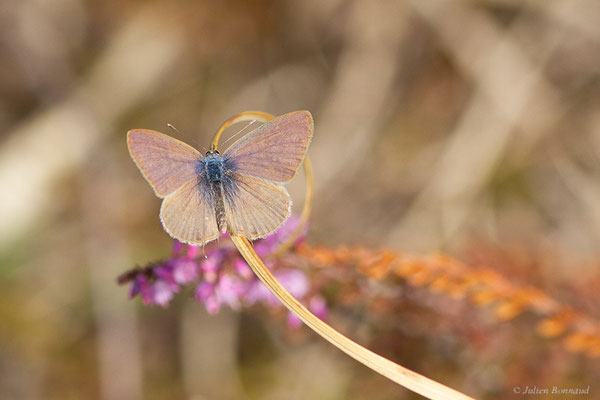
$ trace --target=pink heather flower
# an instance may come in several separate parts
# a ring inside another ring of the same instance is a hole
[[[284,241],[291,236],[298,227],[301,221],[301,216],[291,215],[282,227],[276,232],[278,237],[274,239],[279,243]],[[309,227],[305,225],[300,233],[297,238],[294,244],[296,245],[302,242],[305,238]]]
[[[153,271],[155,278],[155,282],[159,282],[158,281],[166,283],[170,290],[174,292],[179,292],[179,286],[174,278],[174,270],[172,262],[168,262],[163,265],[156,267]]]
[[[320,319],[324,320],[327,319],[328,314],[327,305],[324,298],[318,295],[311,297],[308,303],[308,309]],[[302,321],[293,312],[288,312],[287,320],[287,324],[288,328],[293,329],[297,329],[302,325]]]
[[[196,299],[205,304],[206,311],[210,314],[216,314],[219,310],[220,306],[215,291],[215,287],[212,283],[206,282],[202,282],[196,287],[195,294]]]
[[[196,258],[198,254],[200,247],[201,246],[194,246],[190,245],[189,247],[188,245],[188,251],[186,255],[186,258],[192,260]]]
[[[305,274],[298,270],[281,270],[283,271],[278,271],[275,275],[277,279],[282,285],[286,289],[296,298],[301,298],[305,296],[308,291],[309,287],[309,283],[307,278]]]
[[[209,254],[206,259],[201,262],[200,267],[204,280],[212,283],[216,282],[220,268],[220,266],[226,254],[225,251],[217,250],[210,253]]]
[[[166,307],[174,295],[173,287],[168,282],[160,280],[156,280],[151,286],[152,295],[150,304],[157,304]]]
[[[138,295],[139,294],[145,304],[149,304],[151,296],[150,286],[147,277],[143,273],[139,273],[141,274],[136,275],[131,286],[129,294],[130,299]]]
[[[295,270],[283,270],[275,273],[275,276],[280,283],[296,298],[302,298],[307,293],[309,285],[306,276],[302,272]],[[257,302],[262,301],[273,307],[279,306],[280,302],[269,290],[263,283],[256,279],[248,285],[248,289],[245,293],[244,299],[246,304],[251,305]]]
[[[210,283],[206,282],[202,282],[196,287],[195,294],[196,298],[200,301],[203,301],[214,294],[214,285]]]
[[[199,269],[197,263],[191,259],[178,259],[173,262],[173,278],[176,283],[180,285],[185,285],[193,282],[197,280],[199,273]]]
[[[175,256],[180,253],[183,250],[184,246],[185,245],[177,240],[174,240],[172,250],[172,254]]]
[[[326,320],[328,317],[328,310],[326,302],[323,297],[319,295],[315,295],[310,299],[309,304],[309,310],[319,318],[322,320]]]
[[[200,283],[196,288],[195,296],[197,300],[204,302],[208,312],[211,313],[215,313],[219,310],[221,306],[226,305],[235,310],[240,309],[240,297],[245,290],[246,284],[236,277],[228,274],[225,274],[221,276],[216,284],[205,282]]]
[[[211,296],[205,300],[205,307],[208,313],[212,315],[213,315],[217,314],[220,309],[220,305],[218,300],[215,296]]]
[[[220,277],[216,287],[216,294],[219,301],[220,305],[227,305],[233,309],[236,310],[240,308],[240,298],[245,290],[245,283],[235,277],[228,274],[225,274]]]
[[[274,252],[282,242],[284,242],[297,228],[300,221],[299,217],[292,215],[288,219],[276,232],[255,243],[254,248],[257,253],[261,258]],[[305,231],[299,235],[299,238],[304,238],[306,231]]]
[[[302,321],[293,313],[292,312],[288,312],[287,319],[287,324],[288,328],[292,329],[296,329],[300,327],[302,325]]]
[[[318,295],[311,297],[309,303],[308,308],[314,315],[323,320],[327,319],[328,314],[328,310],[324,298]],[[287,320],[287,324],[290,329],[297,329],[302,325],[302,321],[292,312],[288,312]]]
[[[250,306],[260,301],[266,301],[270,293],[266,286],[256,278],[248,283],[245,293],[243,297],[244,303]]]
[[[253,274],[251,269],[246,262],[246,261],[241,258],[236,258],[233,263],[234,268],[237,274],[246,280],[252,278]]]
[[[161,305],[165,308],[182,286],[197,282],[195,290],[195,298],[202,303],[210,314],[216,314],[223,305],[237,310],[243,305],[252,305],[260,301],[273,308],[282,306],[276,298],[253,274],[251,269],[233,248],[213,246],[206,256],[202,257],[199,246],[187,246],[174,240],[171,258],[165,261],[142,268],[136,268],[121,275],[118,280],[121,284],[132,282],[129,294],[130,299],[139,295],[145,305]],[[309,307],[319,318],[327,318],[327,309],[324,299],[316,294],[307,299],[310,287],[308,279],[303,272],[296,270],[277,270],[276,262],[271,260],[265,264],[281,283],[294,297],[308,302]],[[296,229],[300,219],[292,216],[278,231],[264,239],[255,242],[254,249],[261,256],[266,256],[274,252]],[[288,326],[296,327],[301,325],[301,321],[291,313],[288,317]],[[296,243],[303,240],[306,231],[303,231]]]
[[[129,297],[132,298],[139,294],[144,304],[149,305],[159,304],[165,307],[172,298],[174,293],[178,291],[178,287],[174,287],[169,283],[165,281],[159,280],[151,282],[143,273],[139,273],[134,279],[130,290]]]

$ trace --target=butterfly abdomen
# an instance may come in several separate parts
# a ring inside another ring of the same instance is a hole
[[[227,228],[226,215],[223,200],[222,195],[221,195],[217,197],[217,198],[215,206],[215,214],[218,228],[221,233],[223,233],[227,232]]]

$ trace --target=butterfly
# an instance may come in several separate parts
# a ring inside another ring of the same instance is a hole
[[[314,126],[311,114],[307,111],[295,111],[277,117],[245,135],[235,142],[222,154],[213,147],[203,156],[198,150],[172,137],[153,130],[135,129],[127,132],[127,141],[130,155],[159,198],[163,198],[160,210],[160,220],[166,232],[180,242],[196,245],[203,245],[218,238],[220,233],[226,232],[253,240],[267,236],[281,226],[291,213],[291,200],[289,194],[282,184],[289,182],[295,175],[305,156],[312,138]]]

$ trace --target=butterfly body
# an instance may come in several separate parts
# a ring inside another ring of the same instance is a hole
[[[182,242],[197,245],[202,245],[218,238],[219,234],[227,232],[245,237],[252,240],[263,237],[275,231],[291,213],[291,199],[282,184],[292,179],[304,157],[312,137],[313,126],[312,117],[308,111],[297,111],[280,116],[249,133],[237,141],[222,155],[214,147],[203,156],[191,146],[156,131],[144,130],[133,130],[128,132],[128,144],[131,156],[158,196],[164,198],[160,214],[162,225],[170,235]]]
[[[234,182],[231,178],[233,167],[232,163],[223,158],[218,151],[212,150],[206,153],[204,164],[204,173],[199,173],[199,179],[206,179],[209,185],[198,185],[198,190],[206,190],[214,192],[208,206],[214,207],[217,226],[221,233],[227,232],[227,226],[226,215],[223,200],[223,193],[226,192],[233,194],[235,193],[235,187]]]

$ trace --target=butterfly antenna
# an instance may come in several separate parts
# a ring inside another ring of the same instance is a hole
[[[223,144],[226,144],[238,136],[249,127],[254,123],[257,121],[255,120],[250,120],[244,127],[226,140]]]
[[[182,133],[173,125],[169,123],[167,123],[167,126],[171,129],[180,134]]]
[[[173,125],[169,123],[167,123],[167,126],[171,129],[180,134],[182,133]],[[206,152],[207,150],[205,147],[200,144],[200,146],[203,150],[204,151]]]

